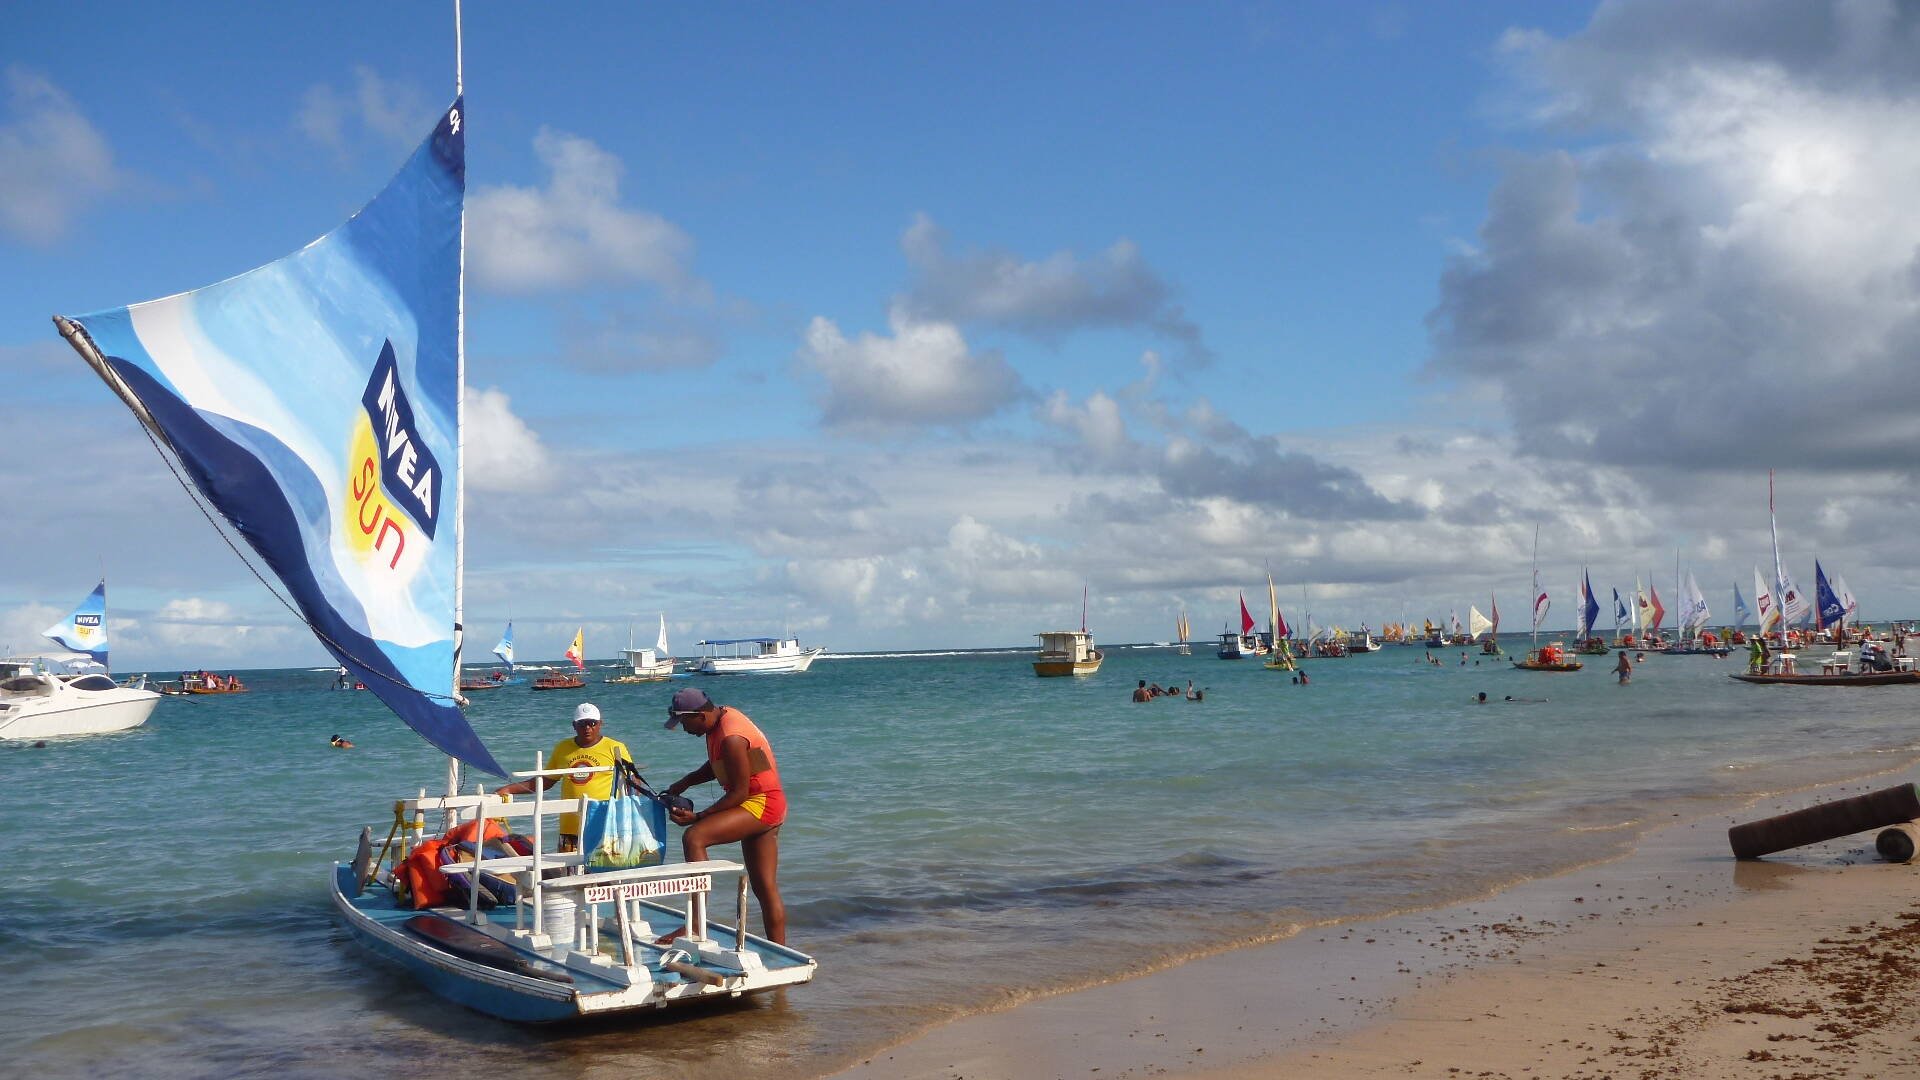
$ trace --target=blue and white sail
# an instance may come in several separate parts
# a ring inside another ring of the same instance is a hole
[[[1625,602],[1616,588],[1612,591],[1614,607],[1614,632],[1616,639],[1620,637],[1623,624],[1629,619],[1629,612]]]
[[[108,666],[109,647],[106,620],[105,584],[103,579],[70,615],[43,632],[44,636],[72,652],[86,654],[92,662],[104,668]]]
[[[1735,617],[1735,629],[1742,629],[1746,621],[1750,616],[1751,612],[1741,595],[1737,582],[1733,585],[1733,609]]]
[[[205,500],[221,513],[269,566],[322,644],[403,720],[439,749],[476,768],[503,773],[454,703],[459,595],[462,244],[465,180],[463,103],[456,99],[390,184],[347,223],[278,261],[202,289],[59,322],[63,334],[169,449]]]
[[[1815,609],[1816,627],[1823,629],[1843,622],[1847,613],[1846,606],[1832,587],[1820,563],[1816,560],[1816,599]]]
[[[1841,574],[1835,574],[1832,580],[1832,586],[1848,618],[1853,618],[1857,615],[1858,607],[1858,601],[1851,591]]]
[[[1592,588],[1589,571],[1583,566],[1581,588],[1582,603],[1579,615],[1580,628],[1577,636],[1579,640],[1584,641],[1590,636],[1597,624],[1600,608]]]
[[[509,620],[500,642],[494,647],[493,652],[511,671],[514,666],[514,650],[512,624]]]
[[[1693,574],[1688,570],[1680,598],[1679,627],[1682,638],[1694,638],[1705,628],[1711,617],[1709,605]]]

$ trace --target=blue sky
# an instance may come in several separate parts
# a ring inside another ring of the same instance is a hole
[[[1899,545],[1919,522],[1909,493],[1916,219],[1902,196],[1916,154],[1912,19],[1871,4],[1654,4],[571,5],[544,12],[480,3],[468,9],[470,435],[469,624],[515,619],[524,655],[557,654],[579,624],[600,657],[665,609],[677,642],[784,629],[845,650],[1010,643],[1074,618],[1085,579],[1103,640],[1164,639],[1183,605],[1204,633],[1272,568],[1288,599],[1305,587],[1321,624],[1442,616],[1499,589],[1523,595],[1534,524],[1550,589],[1590,562],[1599,589],[1670,573],[1677,548],[1723,616],[1767,548],[1764,469],[1778,466],[1789,569],[1808,585],[1814,555],[1845,574],[1873,617],[1910,613],[1919,586]],[[0,349],[13,397],[0,461],[41,490],[0,528],[11,571],[0,583],[0,643],[24,647],[106,568],[122,667],[304,663],[321,654],[195,516],[123,410],[57,340],[47,320],[193,288],[269,261],[327,231],[378,190],[452,95],[452,19],[440,5],[44,6],[11,8],[0,57]]]

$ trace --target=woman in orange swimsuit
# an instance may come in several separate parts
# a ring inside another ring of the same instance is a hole
[[[666,795],[676,796],[693,785],[717,780],[725,789],[723,796],[704,810],[672,809],[672,820],[683,827],[683,853],[688,862],[705,860],[710,846],[740,841],[746,870],[762,914],[765,936],[774,943],[785,944],[785,912],[777,887],[778,831],[786,816],[786,803],[772,747],[760,729],[740,710],[714,704],[704,691],[689,687],[674,694],[665,726],[706,738],[708,761],[667,788]]]

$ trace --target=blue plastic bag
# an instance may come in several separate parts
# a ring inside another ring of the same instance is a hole
[[[589,871],[618,869],[658,864],[664,857],[659,837],[665,833],[664,811],[651,800],[616,792],[615,797],[605,801],[588,801],[585,808],[581,845]]]

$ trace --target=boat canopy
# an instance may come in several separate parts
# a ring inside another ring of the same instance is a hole
[[[792,638],[760,637],[748,637],[750,638],[701,640],[695,644],[699,646],[720,646],[742,644],[775,644]]]

